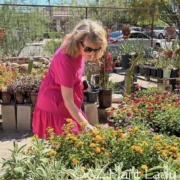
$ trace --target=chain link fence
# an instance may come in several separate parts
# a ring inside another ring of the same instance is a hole
[[[108,27],[115,31],[121,30],[124,24],[128,24],[134,26],[138,24],[138,22],[142,22],[147,25],[148,30],[152,29],[153,22],[154,10],[150,8],[145,9],[141,8],[129,8],[131,9],[123,8],[101,7],[87,7],[79,6],[81,7],[67,6],[54,6],[32,5],[0,4],[0,27],[6,29],[7,35],[3,38],[3,42],[0,51],[0,58],[14,56],[16,57],[28,54],[29,56],[38,55],[46,55],[46,51],[41,47],[38,47],[48,41],[47,39],[62,39],[64,35],[71,31],[72,29],[80,20],[89,18],[95,20],[102,22],[104,27]],[[143,16],[148,13],[152,14],[152,18],[149,19]],[[27,47],[34,44],[35,48],[30,48],[29,52]],[[142,11],[142,16],[137,15],[138,11]],[[25,46],[27,50],[24,50]],[[51,46],[52,51],[54,50]]]

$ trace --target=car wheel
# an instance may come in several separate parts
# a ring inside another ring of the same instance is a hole
[[[159,34],[158,38],[161,39],[163,39],[163,37],[164,39],[163,34]]]

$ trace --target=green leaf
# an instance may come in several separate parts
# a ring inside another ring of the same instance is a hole
[[[18,174],[19,177],[23,177],[24,175],[24,173],[22,167],[17,167],[13,169],[15,170],[13,171],[17,174]]]

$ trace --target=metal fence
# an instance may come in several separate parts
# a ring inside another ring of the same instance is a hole
[[[112,31],[120,30],[124,24],[128,24],[132,26],[137,25],[139,21],[144,21],[143,25],[144,24],[149,25],[148,28],[152,29],[153,25],[154,9],[148,8],[123,8],[101,7],[86,7],[64,6],[54,6],[32,5],[24,5],[4,4],[0,4],[0,28],[6,28],[8,35],[3,39],[3,43],[1,47],[0,52],[1,57],[8,56],[19,56],[21,53],[23,48],[29,43],[41,41],[45,38],[61,38],[65,34],[71,31],[72,29],[80,20],[89,18],[95,20],[101,21],[104,27],[108,27],[112,29]],[[152,13],[152,19],[146,19],[143,15],[147,13]],[[142,11],[142,16],[136,15],[138,11]],[[40,52],[38,53],[44,53],[44,51]]]

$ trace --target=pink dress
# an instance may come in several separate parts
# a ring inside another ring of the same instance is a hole
[[[76,58],[72,58],[68,56],[62,52],[60,47],[55,54],[51,63],[49,70],[46,74],[44,79],[42,81],[38,96],[37,102],[34,110],[33,119],[33,133],[37,134],[40,138],[47,137],[46,127],[53,127],[56,134],[62,134],[63,130],[62,131],[62,126],[67,123],[65,118],[69,118],[73,119],[67,108],[65,107],[60,87],[61,85],[69,88],[73,88],[74,102],[79,109],[83,114],[86,117],[81,110],[81,106],[83,101],[83,85],[81,80],[84,70],[85,59],[81,55]],[[73,120],[75,124],[73,131],[76,135],[79,133],[80,128],[77,122]]]

